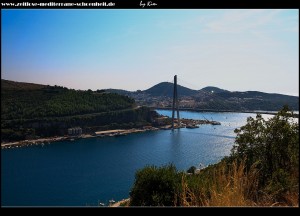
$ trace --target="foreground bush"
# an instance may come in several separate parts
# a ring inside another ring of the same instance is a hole
[[[131,206],[173,206],[174,204],[175,196],[178,192],[179,187],[181,183],[181,177],[182,173],[177,172],[175,165],[164,166],[159,168],[155,166],[148,166],[142,169],[137,171],[134,184],[130,194],[130,202]]]

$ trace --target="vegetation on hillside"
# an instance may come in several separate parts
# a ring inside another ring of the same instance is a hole
[[[83,128],[83,132],[92,132],[96,130],[137,127],[150,124],[153,113],[147,107],[136,108],[135,101],[129,97],[113,93],[107,93],[103,91],[94,91],[90,90],[86,91],[74,90],[58,86],[50,86],[16,82],[1,80],[2,85],[1,92],[1,141],[12,141],[51,136],[62,135],[67,134],[67,128],[72,127],[79,126]]]
[[[294,122],[287,107],[284,107],[278,114],[269,120],[265,120],[259,115],[255,118],[248,118],[245,126],[235,130],[237,134],[234,147],[230,156],[225,158],[217,164],[208,167],[202,170],[198,174],[194,174],[194,168],[190,168],[188,173],[177,171],[174,165],[170,165],[161,167],[148,166],[140,170],[136,173],[135,181],[130,194],[131,206],[146,206],[150,205],[155,206],[298,206],[299,198],[299,126],[298,122]]]
[[[44,117],[51,117],[66,116],[92,113],[113,111],[116,110],[132,108],[134,104],[134,100],[128,97],[110,93],[109,94],[103,93],[98,93],[91,91],[82,91],[70,90],[66,88],[54,86],[47,86],[43,88],[35,90],[10,90],[2,89],[1,94],[1,109],[2,107],[1,118],[5,120],[16,119],[30,119]]]

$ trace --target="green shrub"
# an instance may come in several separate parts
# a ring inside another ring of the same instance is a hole
[[[135,181],[132,189],[130,193],[130,206],[173,206],[176,194],[177,194],[180,187],[182,173],[178,173],[175,166],[173,164],[161,167],[152,166],[148,166],[136,172]]]

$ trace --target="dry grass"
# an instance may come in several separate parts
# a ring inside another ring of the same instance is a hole
[[[237,165],[237,163],[233,163],[231,169],[230,167],[227,174],[224,166],[219,169],[215,175],[215,180],[212,184],[210,191],[210,197],[207,201],[207,206],[251,206],[255,205],[251,200],[247,199],[253,192],[257,187],[257,179],[256,181],[257,172],[253,168],[247,175],[244,171],[244,164]]]
[[[186,176],[182,176],[182,191],[177,199],[179,199],[180,206],[298,206],[299,197],[299,193],[287,193],[285,197],[286,202],[275,202],[272,196],[263,192],[258,190],[258,171],[254,164],[248,172],[245,172],[245,165],[243,162],[238,165],[235,161],[228,169],[225,164],[221,164],[218,168],[214,170],[209,184],[204,184],[197,188],[197,190],[190,188]]]

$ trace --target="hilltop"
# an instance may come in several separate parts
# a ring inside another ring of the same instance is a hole
[[[221,89],[217,87],[209,86],[206,87],[199,90],[200,91],[205,91],[211,93],[217,93],[226,92],[230,92],[227,90]]]
[[[2,79],[1,80],[1,89],[6,90],[35,90],[45,88],[45,85],[40,84],[28,83],[22,82],[18,82]]]
[[[152,96],[165,96],[172,97],[173,93],[173,87],[174,89],[173,83],[167,82],[162,82],[144,91],[143,92]],[[178,85],[177,87],[178,95],[185,96],[189,96],[197,94],[197,91]]]

